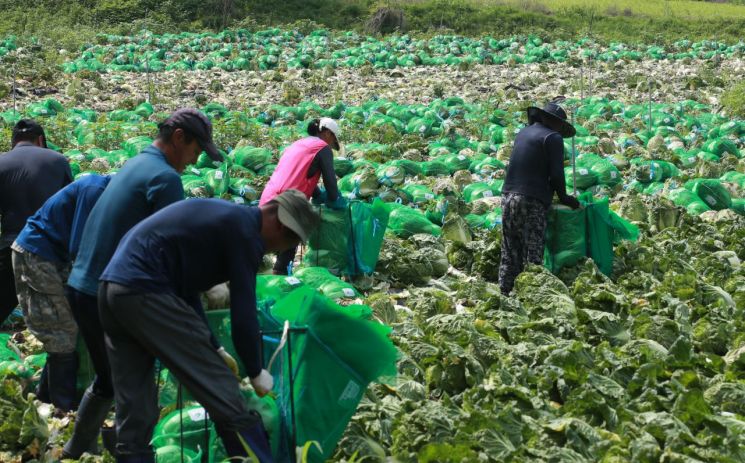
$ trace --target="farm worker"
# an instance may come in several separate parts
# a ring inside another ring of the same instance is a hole
[[[526,263],[543,264],[544,241],[548,210],[555,191],[561,203],[575,209],[581,206],[576,198],[566,193],[564,170],[564,150],[563,139],[575,136],[575,129],[567,120],[566,112],[557,103],[549,102],[543,108],[531,107],[527,109],[528,125],[517,134],[502,191],[502,245],[499,281],[502,294],[508,294],[513,288],[515,279],[522,271]]]
[[[110,176],[86,175],[54,194],[28,221],[12,245],[14,270],[19,301],[28,330],[43,343],[47,356],[37,391],[38,398],[66,412],[75,408],[77,397],[76,389],[78,360],[76,353],[78,327],[65,294],[65,288],[72,260],[77,253],[83,228],[89,213],[110,180]]]
[[[127,161],[110,183],[92,210],[83,232],[80,248],[68,280],[70,304],[91,357],[96,377],[84,394],[79,407],[73,435],[64,448],[62,458],[78,459],[82,453],[95,448],[98,432],[110,409],[114,395],[109,364],[106,354],[103,331],[100,325],[97,300],[98,280],[123,236],[135,225],[143,219],[184,197],[180,174],[188,164],[194,163],[203,149],[215,162],[223,160],[212,140],[212,127],[208,118],[196,109],[178,109],[159,125],[159,133],[154,142],[135,157]]]
[[[319,217],[304,194],[296,190],[287,190],[261,206],[251,208],[216,199],[196,199],[173,204],[139,223],[124,237],[101,277],[99,296],[101,315],[112,372],[116,402],[117,462],[154,462],[150,436],[159,416],[154,359],[159,360],[202,405],[214,422],[230,458],[247,456],[241,438],[247,443],[262,463],[272,461],[268,440],[259,415],[247,409],[241,394],[236,362],[227,362],[206,321],[198,294],[229,280],[231,308],[230,315],[233,342],[258,397],[266,395],[273,388],[273,377],[262,366],[255,288],[257,274],[265,252],[280,252],[294,247],[306,239],[319,222]]]
[[[339,194],[333,162],[332,148],[338,151],[340,147],[339,143],[340,129],[336,121],[330,118],[322,118],[311,121],[307,129],[309,136],[297,141],[285,149],[274,172],[262,193],[260,200],[260,205],[265,204],[286,190],[295,189],[300,191],[317,204],[325,203],[333,209],[346,209],[347,201]],[[290,273],[288,269],[296,254],[296,249],[292,248],[278,255],[272,273],[279,275],[286,275]],[[325,190],[318,188],[318,181],[322,176]]]
[[[72,175],[69,163],[64,156],[47,148],[46,140],[43,128],[33,120],[22,119],[13,127],[11,140],[12,150],[0,156],[0,324],[4,321],[18,304],[13,271],[11,245],[26,223],[27,219],[37,211],[49,197],[72,181]]]

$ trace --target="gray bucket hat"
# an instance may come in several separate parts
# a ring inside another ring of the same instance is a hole
[[[273,199],[279,204],[278,215],[279,221],[295,233],[304,243],[320,223],[320,216],[312,206],[307,197],[301,192],[297,190],[287,190]]]

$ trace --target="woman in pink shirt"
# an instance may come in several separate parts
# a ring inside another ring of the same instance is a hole
[[[307,130],[309,136],[297,141],[285,149],[273,174],[266,186],[260,198],[260,205],[264,204],[285,191],[291,189],[299,190],[317,203],[325,203],[330,207],[336,209],[345,209],[348,202],[339,194],[333,162],[333,155],[332,148],[338,150],[340,130],[337,122],[329,118],[322,118],[311,121]],[[292,249],[278,255],[274,266],[273,273],[279,275],[286,275],[290,273],[290,266],[296,253],[296,249]],[[318,183],[322,176],[325,191],[318,187]]]

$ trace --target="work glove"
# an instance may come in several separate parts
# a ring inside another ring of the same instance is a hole
[[[221,346],[217,351],[225,363],[234,374],[240,379],[239,373],[239,369],[237,361]]]
[[[569,195],[563,199],[562,203],[567,206],[570,207],[575,210],[581,207],[581,206],[580,202],[573,196],[569,196]]]
[[[273,386],[273,378],[270,373],[266,369],[262,369],[259,375],[255,377],[250,379],[250,381],[258,397],[262,397],[268,394],[272,390]]]
[[[313,205],[319,206],[322,205],[327,202],[327,192],[323,189],[319,189],[319,194],[313,197],[311,201]]]
[[[330,208],[334,210],[343,210],[347,208],[348,203],[347,199],[341,196],[338,196],[336,200],[332,202],[328,202],[327,205]]]

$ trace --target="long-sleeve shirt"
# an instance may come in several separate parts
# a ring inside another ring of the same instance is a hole
[[[130,159],[114,177],[92,210],[84,228],[79,251],[69,278],[68,283],[71,287],[87,295],[96,296],[100,276],[109,261],[122,237],[136,224],[153,213],[175,202],[183,199],[184,193],[180,175],[167,161],[163,152],[151,144],[134,158]]]
[[[250,208],[215,199],[193,199],[173,204],[139,223],[123,238],[109,264],[101,276],[101,281],[109,281],[146,293],[171,293],[185,300],[202,316],[204,316],[198,295],[216,285],[228,281],[230,285],[232,339],[237,352],[245,366],[249,377],[255,377],[261,370],[259,326],[256,309],[256,276],[265,251],[265,245],[261,236],[262,216],[259,208]]]
[[[26,225],[16,239],[16,243],[24,249],[37,255],[50,262],[64,263],[71,262],[77,253],[84,226],[93,207],[110,181],[111,176],[86,175],[56,193],[29,219]]]
[[[36,146],[28,142],[20,142],[10,151],[0,156],[0,249],[9,247],[26,224],[27,219],[35,213],[49,197],[73,181],[72,175],[69,163],[65,157],[54,151]]]
[[[564,172],[564,150],[563,139],[559,133],[539,123],[535,123],[522,129],[516,136],[505,179],[502,189],[503,193],[511,192],[520,194],[540,200],[548,207],[555,191],[561,202],[565,204],[569,197],[566,192],[566,188]]]
[[[322,178],[327,195],[327,201],[331,202],[335,201],[339,197],[339,193],[335,171],[333,163],[333,153],[330,147],[327,146],[320,150],[316,155],[308,171],[308,178],[312,177],[320,170]],[[313,197],[317,197],[320,191],[317,187],[313,193]]]

